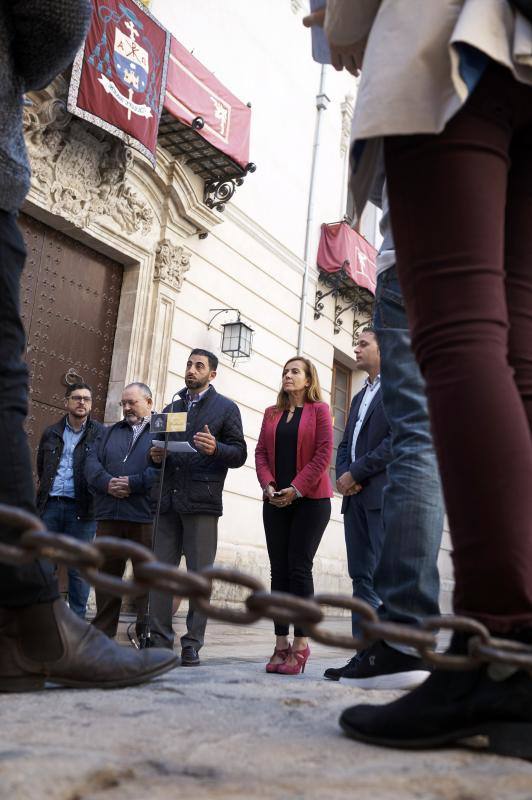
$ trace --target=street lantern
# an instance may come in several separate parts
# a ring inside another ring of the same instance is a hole
[[[220,314],[232,312],[236,313],[237,317],[235,321],[222,323],[221,352],[228,356],[232,359],[234,365],[237,360],[243,358],[249,358],[252,354],[252,340],[254,330],[248,325],[242,321],[239,309],[228,308],[230,309],[210,309],[217,312],[211,319],[208,326],[210,328],[214,318]]]
[[[235,322],[222,324],[222,336],[221,351],[225,354],[230,356],[233,360],[239,358],[250,357],[252,350],[252,343],[253,329],[239,319]]]

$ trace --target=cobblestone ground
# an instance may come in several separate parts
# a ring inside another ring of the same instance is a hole
[[[210,622],[201,668],[179,668],[146,686],[115,691],[50,689],[36,694],[0,696],[0,800],[165,800],[169,798],[219,799],[326,800],[401,800],[412,797],[422,800],[532,800],[532,763],[457,750],[411,753],[380,749],[356,743],[342,736],[337,721],[341,709],[356,702],[387,703],[397,692],[365,692],[322,680],[324,668],[345,662],[347,653],[315,645],[304,676],[290,677],[265,674],[264,665],[272,645],[271,625],[263,621],[247,629]],[[334,623],[345,630],[345,618]]]

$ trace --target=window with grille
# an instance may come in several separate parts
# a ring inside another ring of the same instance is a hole
[[[335,483],[335,466],[337,451],[339,445],[342,439],[347,422],[349,413],[351,398],[351,378],[352,374],[350,369],[337,361],[333,362],[331,405],[333,424],[333,451],[331,467],[331,477],[334,487]]]

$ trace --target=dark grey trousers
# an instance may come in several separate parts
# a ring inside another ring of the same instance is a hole
[[[158,529],[155,539],[155,555],[161,561],[179,565],[183,554],[186,560],[187,570],[197,571],[203,567],[212,565],[216,557],[218,517],[204,514],[181,514],[173,510],[160,515]],[[172,596],[158,592],[150,592],[151,636],[155,645],[173,649],[174,633],[172,625]],[[186,621],[187,631],[181,638],[181,647],[190,645],[198,651],[203,645],[207,618],[190,605]]]

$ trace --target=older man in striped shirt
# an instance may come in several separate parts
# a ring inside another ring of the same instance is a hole
[[[122,396],[123,419],[107,428],[87,457],[86,473],[89,486],[94,493],[95,518],[98,522],[97,536],[112,536],[137,542],[151,549],[153,530],[153,505],[150,491],[157,475],[156,471],[148,461],[148,454],[151,446],[150,419],[153,403],[151,391],[146,384],[135,382],[125,387]],[[96,590],[97,614],[92,623],[110,637],[116,636],[121,606],[121,598]],[[106,561],[104,570],[122,578],[126,564],[122,557],[110,556]],[[141,631],[147,597],[136,598],[137,616],[137,636]]]

